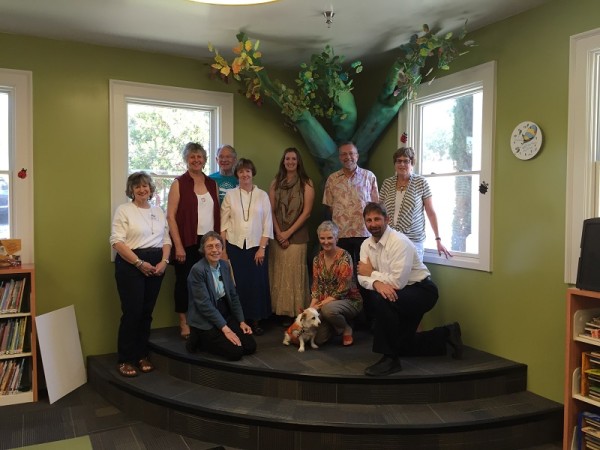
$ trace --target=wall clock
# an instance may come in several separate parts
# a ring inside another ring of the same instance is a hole
[[[540,151],[543,139],[542,132],[539,126],[533,122],[529,121],[524,121],[517,125],[512,133],[510,142],[512,153],[518,158],[522,160],[527,160],[533,158]]]

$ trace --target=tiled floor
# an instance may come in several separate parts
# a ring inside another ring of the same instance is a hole
[[[130,419],[98,395],[91,387],[86,384],[51,405],[46,397],[35,403],[8,406],[0,408],[0,449],[9,449],[89,435],[94,450],[132,449],[183,450],[187,449],[202,450],[224,449],[234,450],[230,447],[223,447],[213,443],[203,442],[161,430]]]

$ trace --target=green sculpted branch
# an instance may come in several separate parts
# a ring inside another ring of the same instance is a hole
[[[352,90],[352,75],[362,72],[362,65],[360,61],[353,62],[346,71],[343,65],[343,57],[336,55],[329,45],[321,53],[313,55],[310,62],[301,64],[294,86],[288,86],[276,80],[271,80],[261,62],[262,53],[258,51],[259,41],[253,42],[243,33],[237,34],[238,44],[233,50],[236,56],[230,64],[209,44],[209,49],[216,53],[211,68],[213,75],[228,83],[232,78],[245,87],[244,95],[260,107],[266,97],[280,109],[287,123],[301,134],[311,154],[316,159],[324,177],[340,167],[337,155],[337,144],[351,139],[359,149],[361,162],[365,161],[375,141],[387,127],[405,101],[414,97],[423,77],[422,72],[428,68],[430,73],[434,66],[447,71],[451,62],[460,54],[455,45],[465,38],[465,30],[456,40],[450,32],[442,37],[430,32],[426,24],[421,36],[414,34],[409,42],[399,47],[400,54],[389,70],[383,86],[365,119],[358,125],[357,110]],[[331,135],[323,125],[323,121],[330,121]],[[466,47],[474,46],[472,41],[466,41],[461,44]]]

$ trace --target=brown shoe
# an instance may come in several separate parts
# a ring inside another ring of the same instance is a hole
[[[142,358],[144,359],[139,360],[138,365],[139,368],[142,373],[148,373],[154,370],[154,366],[153,365],[147,358]]]
[[[120,363],[117,367],[118,372],[121,376],[129,378],[138,376],[138,370],[132,365],[128,363]]]

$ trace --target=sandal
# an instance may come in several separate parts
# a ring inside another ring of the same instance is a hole
[[[132,365],[128,363],[119,363],[117,369],[118,371],[121,376],[129,378],[138,376],[138,372],[136,368]]]
[[[154,370],[154,365],[146,358],[144,358],[139,360],[138,365],[139,368],[142,373],[148,373]]]

